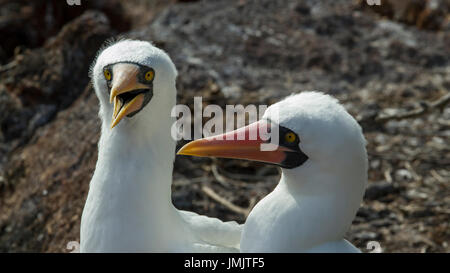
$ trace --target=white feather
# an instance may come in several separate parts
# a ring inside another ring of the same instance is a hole
[[[220,220],[177,210],[171,202],[171,189],[173,164],[175,153],[175,142],[172,138],[170,130],[174,120],[169,113],[176,102],[176,68],[166,53],[147,42],[127,40],[122,40],[108,47],[100,53],[91,72],[94,88],[100,102],[100,114],[102,126],[97,165],[92,179],[81,222],[80,243],[80,252],[225,252],[236,251],[241,232],[239,225],[235,223],[224,223]],[[133,62],[152,67],[155,71],[155,78],[153,84],[153,98],[140,112],[130,118],[126,117],[114,128],[110,129],[113,108],[109,101],[109,94],[103,74],[103,66],[119,62]]]
[[[364,137],[361,128],[356,121],[335,98],[318,92],[304,92],[289,97],[269,107],[263,117],[273,120],[297,133],[300,139],[299,148],[310,158],[302,165],[292,169],[282,169],[282,177],[276,188],[256,205],[247,218],[241,239],[240,248],[242,252],[353,252],[358,250],[342,239],[349,228],[361,202],[367,181],[367,156]]]

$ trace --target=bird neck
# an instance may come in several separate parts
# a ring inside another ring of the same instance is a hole
[[[295,213],[302,231],[309,235],[305,238],[305,244],[310,244],[315,245],[323,242],[342,239],[345,234],[348,230],[362,201],[365,187],[367,179],[367,175],[364,171],[365,167],[361,166],[361,172],[356,169],[338,173],[328,173],[327,171],[318,169],[311,165],[307,165],[305,168],[298,170],[284,170],[279,184],[277,187],[284,195],[289,194],[294,201],[296,208]]]
[[[169,115],[168,120],[161,118],[153,124],[148,123],[148,125],[127,123],[119,124],[118,128],[110,129],[107,123],[103,124],[101,137],[99,143],[99,149],[97,165],[90,187],[90,191],[96,191],[100,202],[114,203],[119,207],[129,207],[145,213],[165,213],[172,208],[171,197],[171,185],[175,146],[175,142],[170,135],[170,127],[172,120]]]
[[[170,197],[170,192],[175,148],[175,144],[170,137],[170,133],[163,134],[164,128],[158,127],[159,134],[146,134],[145,132],[139,133],[135,132],[126,135],[110,133],[102,135],[102,147],[99,148],[99,162],[101,158],[105,165],[109,164],[116,172],[120,172],[120,177],[127,180],[131,183],[135,181],[143,186],[151,188],[158,195],[162,194],[166,197]]]
[[[171,185],[175,143],[170,136],[164,133],[165,128],[159,128],[159,133],[150,134],[144,131],[130,134],[121,133],[115,128],[111,131],[108,126],[103,126],[102,133],[99,143],[98,159],[95,172],[91,181],[88,195],[82,217],[80,238],[82,251],[148,251],[158,249],[168,251],[168,246],[166,242],[170,241],[172,229],[166,227],[178,226],[176,212],[171,200]]]

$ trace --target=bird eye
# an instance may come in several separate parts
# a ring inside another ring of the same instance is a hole
[[[111,72],[107,69],[105,69],[104,72],[105,79],[109,81],[111,80],[112,76]]]
[[[293,143],[295,142],[297,138],[295,134],[291,132],[289,132],[285,134],[285,141],[288,143]]]
[[[152,81],[154,77],[154,72],[155,71],[151,70],[147,72],[146,72],[145,76],[145,80],[148,81]]]

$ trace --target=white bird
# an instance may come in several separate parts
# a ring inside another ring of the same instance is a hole
[[[178,154],[246,159],[275,164],[282,167],[282,176],[276,188],[256,205],[250,213],[245,223],[240,245],[241,252],[361,252],[343,237],[350,226],[361,203],[367,182],[367,161],[366,142],[360,126],[356,121],[334,97],[317,92],[304,92],[289,97],[269,107],[260,121],[226,134],[193,141],[183,147]],[[255,132],[270,124],[278,127],[279,145],[275,151],[262,151],[259,146],[265,142],[262,134]],[[237,133],[246,131],[246,140],[236,140]],[[252,132],[258,136],[253,140],[248,139]]]
[[[175,121],[170,112],[176,102],[176,68],[167,54],[145,41],[122,40],[101,50],[91,69],[91,76],[96,94],[100,100],[101,136],[99,142],[98,159],[81,219],[80,244],[80,252],[218,252],[238,251],[239,243],[242,227],[235,222],[223,222],[217,219],[199,215],[195,213],[177,210],[171,202],[171,190],[173,163],[175,155],[175,141],[171,136],[171,126]]]

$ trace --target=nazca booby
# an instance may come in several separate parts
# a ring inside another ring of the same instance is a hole
[[[175,141],[171,136],[171,126],[175,121],[170,112],[176,102],[176,81],[177,71],[169,56],[163,51],[144,41],[122,40],[100,51],[98,56],[90,72],[96,94],[100,102],[101,136],[98,145],[98,159],[81,219],[80,244],[80,252],[224,252],[237,251],[243,226],[233,222],[223,222],[218,219],[202,216],[192,212],[177,210],[171,202],[171,188],[173,163],[175,155]]]
[[[177,154],[245,159],[259,161],[279,165],[282,170],[282,175],[277,187],[253,208],[245,222],[240,244],[240,252],[361,252],[342,237],[349,228],[362,201],[367,181],[367,161],[366,142],[360,126],[356,121],[334,97],[318,92],[303,92],[288,97],[268,108],[260,121],[226,134],[193,141],[183,146]],[[275,151],[261,151],[260,146],[264,141],[258,128],[271,125],[278,126],[279,146]],[[245,140],[239,140],[236,135],[245,131]],[[251,141],[249,135],[253,132],[256,137]]]

